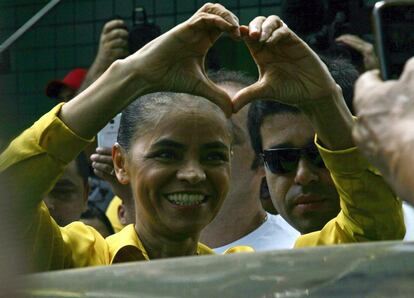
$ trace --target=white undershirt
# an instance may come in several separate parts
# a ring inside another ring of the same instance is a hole
[[[404,241],[414,241],[414,207],[405,202],[403,202],[403,207],[404,219],[406,227],[406,234],[404,238]]]
[[[215,252],[219,254],[223,253],[227,249],[235,246],[244,245],[252,247],[256,251],[267,251],[279,249],[288,249],[293,248],[295,241],[301,234],[292,227],[279,215],[273,215],[267,212],[267,219],[260,227],[247,235],[231,243],[214,249]]]

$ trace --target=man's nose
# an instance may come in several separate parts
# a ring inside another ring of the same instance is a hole
[[[307,185],[312,182],[315,182],[319,180],[319,176],[316,169],[309,161],[304,158],[301,158],[299,162],[295,177],[295,183],[301,185]]]
[[[177,177],[179,180],[183,180],[188,182],[191,184],[196,184],[206,179],[206,175],[204,170],[202,166],[196,161],[188,161],[179,169],[177,173]]]

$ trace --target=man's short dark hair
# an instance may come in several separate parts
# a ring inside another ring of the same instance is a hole
[[[217,84],[224,83],[236,83],[244,87],[254,84],[256,81],[256,79],[250,76],[244,72],[238,71],[234,71],[225,69],[221,69],[217,71],[210,71],[208,72],[208,76],[213,82]]]
[[[251,144],[257,156],[263,150],[261,133],[259,132],[265,117],[271,115],[287,113],[295,114],[299,114],[300,110],[295,107],[287,105],[271,100],[259,100],[252,103],[250,106],[248,114],[248,123],[247,123]],[[352,106],[354,84],[358,77],[358,72],[352,64],[346,60],[337,58],[321,58],[327,66],[332,76],[338,85],[341,87],[345,101],[351,112],[353,111]]]

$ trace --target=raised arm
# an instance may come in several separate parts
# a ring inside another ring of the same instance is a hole
[[[280,20],[276,15],[267,17],[257,17],[250,23],[248,27],[242,26],[241,30],[245,41],[258,67],[260,76],[257,83],[240,91],[233,100],[235,109],[238,110],[252,100],[260,98],[271,98],[286,104],[295,106],[308,116],[320,140],[330,149],[335,150],[348,148],[353,146],[352,133],[352,116],[347,108],[339,86],[335,83],[326,66],[314,51]]]
[[[238,20],[232,13],[219,4],[206,4],[188,20],[172,29],[127,58],[115,61],[103,75],[89,87],[69,102],[59,106],[46,115],[12,142],[0,157],[0,171],[10,187],[10,199],[22,203],[23,209],[28,213],[35,208],[51,188],[66,164],[74,158],[103,126],[128,104],[139,96],[148,93],[158,91],[170,91],[190,93],[208,98],[220,106],[227,114],[231,114],[231,101],[227,94],[212,83],[207,77],[204,70],[204,57],[208,50],[222,32],[227,32],[235,38],[239,35]]]
[[[355,147],[352,137],[353,118],[344,101],[340,87],[335,83],[326,66],[315,53],[276,16],[258,17],[252,21],[248,27],[242,26],[241,31],[244,39],[259,69],[260,77],[257,83],[242,90],[233,98],[235,110],[239,110],[245,104],[256,99],[273,99],[282,103],[295,106],[309,118],[317,134],[319,149],[327,167],[330,171],[341,200],[341,212],[320,231],[299,238],[295,246],[307,246],[373,240],[400,239],[404,236],[404,227],[400,203],[379,173],[368,164]]]

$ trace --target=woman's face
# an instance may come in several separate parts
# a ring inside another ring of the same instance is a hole
[[[228,191],[230,175],[230,145],[231,141],[225,118],[213,110],[201,112],[193,109],[189,111],[172,110],[163,115],[150,131],[139,137],[131,144],[130,151],[126,160],[126,170],[133,192],[136,203],[136,218],[138,232],[141,224],[146,229],[167,237],[180,237],[192,234],[198,234],[216,215]]]

